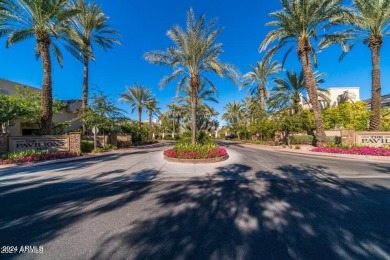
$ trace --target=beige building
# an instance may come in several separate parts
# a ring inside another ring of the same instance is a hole
[[[325,109],[329,107],[334,107],[341,103],[346,101],[355,102],[360,101],[360,87],[333,87],[327,89],[327,93],[323,91],[323,93],[326,98],[319,97],[319,102],[322,109]],[[309,97],[307,97],[307,103],[305,100],[301,99],[302,105],[304,108],[310,108],[309,102]]]
[[[55,114],[53,117],[53,122],[59,123],[64,122],[69,122],[70,125],[64,130],[67,132],[76,130],[81,129],[81,121],[76,117],[81,107],[81,100],[65,100],[62,102],[66,103],[66,107],[62,110],[60,114]],[[36,128],[29,125],[20,120],[16,120],[13,125],[7,127],[3,127],[3,132],[4,130],[12,136],[16,136],[31,135]],[[18,83],[2,79],[0,79],[0,94],[7,95],[16,95],[17,91],[16,86],[21,86],[28,87],[32,91],[37,92],[41,92],[41,89],[36,88],[28,86]]]

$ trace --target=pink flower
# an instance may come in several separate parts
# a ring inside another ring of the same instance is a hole
[[[368,146],[364,147],[355,147],[347,149],[348,148],[332,147],[317,147],[312,149],[311,151],[316,152],[330,153],[345,154],[367,155],[376,156],[390,156],[390,150],[386,148],[382,147],[371,147]]]

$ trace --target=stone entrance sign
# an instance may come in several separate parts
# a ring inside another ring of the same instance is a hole
[[[9,144],[10,152],[17,152],[29,150],[33,150],[42,151],[46,150],[53,151],[68,151],[69,136],[45,136],[43,137],[13,137],[9,138]]]
[[[380,147],[381,146],[390,146],[390,132],[356,132],[355,135],[355,141],[357,145],[368,146]]]
[[[9,152],[19,152],[29,150],[44,151],[48,151],[52,152],[57,151],[66,151],[77,152],[77,153],[81,152],[80,146],[81,138],[80,133],[70,133],[72,134],[61,136],[33,136],[13,137],[9,137]]]

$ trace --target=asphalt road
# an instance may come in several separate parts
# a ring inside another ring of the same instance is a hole
[[[45,259],[260,259],[390,259],[390,181],[390,164],[309,157],[255,150],[230,144],[231,160],[214,166],[184,166],[160,161],[161,148],[139,150],[105,158],[36,167],[0,171],[0,246],[43,246],[42,254],[0,254],[0,258]]]

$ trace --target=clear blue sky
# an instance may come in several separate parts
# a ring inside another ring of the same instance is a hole
[[[243,74],[249,71],[249,65],[254,64],[263,57],[258,52],[258,48],[265,35],[271,28],[266,28],[265,23],[270,20],[268,13],[280,9],[280,1],[250,0],[231,1],[221,0],[167,0],[163,1],[147,0],[138,1],[132,0],[98,0],[105,12],[110,18],[110,25],[118,30],[121,34],[122,45],[106,52],[96,49],[96,62],[91,64],[90,71],[90,88],[98,87],[115,100],[119,99],[119,94],[125,91],[125,86],[132,85],[135,81],[152,89],[160,102],[159,106],[164,110],[166,105],[170,102],[175,95],[175,84],[169,85],[161,91],[158,86],[160,79],[171,72],[170,68],[149,64],[142,58],[145,52],[153,50],[164,50],[172,44],[166,35],[167,30],[174,24],[185,25],[186,10],[192,7],[197,15],[204,14],[209,18],[218,17],[218,26],[224,28],[217,41],[224,43],[224,52],[221,56],[221,60],[235,65]],[[360,94],[362,99],[370,97],[371,67],[370,52],[367,46],[359,45],[339,64],[340,47],[332,47],[319,55],[319,71],[327,73],[323,87],[338,87],[357,86],[361,88]],[[42,80],[42,65],[40,60],[35,60],[33,48],[35,43],[31,40],[14,46],[8,49],[0,48],[1,57],[0,68],[0,78],[7,79],[40,88]],[[53,88],[55,97],[61,99],[80,99],[82,86],[82,65],[65,51],[64,69],[62,69],[53,60]],[[244,98],[247,92],[246,90],[239,91],[237,87],[227,80],[215,78],[215,82],[219,89],[219,104],[214,105],[222,115],[223,106],[234,100],[238,101]],[[390,36],[385,40],[382,50],[381,68],[382,72],[382,94],[390,94]],[[300,71],[300,66],[295,53],[291,53],[285,68]],[[130,114],[130,106],[126,104],[119,104],[128,114],[132,119],[137,117]],[[5,39],[0,39],[0,44],[5,47]]]

